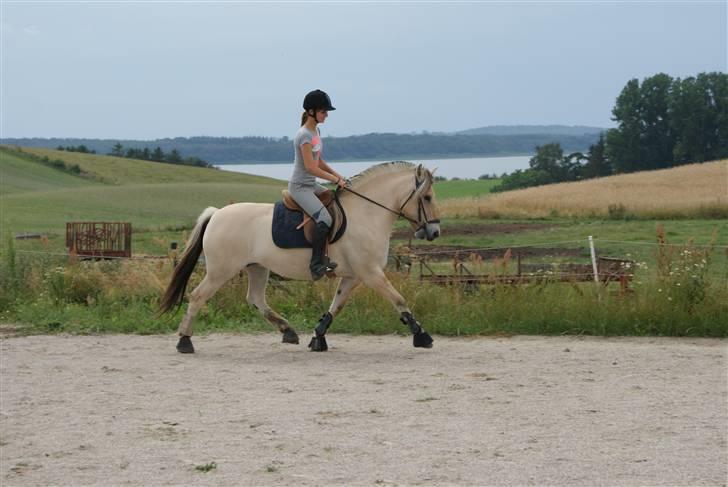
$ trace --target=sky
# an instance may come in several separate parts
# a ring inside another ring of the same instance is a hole
[[[727,2],[549,1],[487,2],[99,2],[1,1],[0,137],[64,137],[129,139],[202,136],[293,136],[300,124],[302,97],[313,88],[328,92],[336,109],[321,128],[324,135],[342,136],[379,132],[449,132],[490,125],[560,124],[612,127],[611,112],[619,92],[631,78],[641,79],[661,72],[682,78],[706,71],[727,71]]]

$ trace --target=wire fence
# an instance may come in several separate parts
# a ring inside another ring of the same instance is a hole
[[[427,244],[410,247],[404,244],[390,246],[389,256],[399,268],[398,259],[403,258],[428,262],[456,260],[467,263],[467,259],[479,256],[483,260],[490,258],[501,258],[508,252],[510,258],[528,260],[567,259],[581,259],[581,262],[589,262],[589,238],[568,240],[558,240],[523,244],[513,242],[494,246],[472,247],[462,247],[455,245],[440,246],[429,250]],[[596,253],[602,258],[608,256],[636,262],[654,259],[659,247],[670,249],[683,249],[688,247],[707,251],[708,249],[717,250],[728,256],[728,245],[683,243],[666,243],[642,241],[633,241],[593,238]],[[134,261],[177,260],[183,249],[175,250],[163,255],[134,255],[130,257],[87,255],[61,251],[16,249],[15,253],[20,255],[54,257],[60,259],[76,258],[85,260]],[[572,275],[562,270],[561,276]],[[549,270],[535,270],[535,272],[546,272]],[[569,263],[560,262],[563,267]],[[200,260],[204,266],[204,256]],[[579,274],[573,277],[583,277]],[[572,265],[584,265],[578,263]]]
[[[416,253],[421,256],[438,255],[453,255],[457,253],[462,254],[477,252],[484,252],[506,250],[561,246],[572,244],[588,246],[588,239],[565,240],[524,244],[502,244],[498,246],[472,247],[454,247],[445,249],[423,250],[423,247],[418,247]],[[128,257],[75,254],[68,252],[55,252],[40,250],[30,250],[16,249],[15,253],[62,256],[67,257],[74,255],[81,257],[94,257],[112,260],[135,260],[169,258],[169,255],[140,255]],[[638,246],[657,247],[684,248],[687,244],[683,243],[679,244],[638,241],[625,241],[593,238],[596,246],[601,243],[606,244],[634,245]],[[692,248],[710,249],[728,251],[728,245],[689,244]],[[399,247],[406,247],[406,245],[392,247],[390,250],[395,250]]]

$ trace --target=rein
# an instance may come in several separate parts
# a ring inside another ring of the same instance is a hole
[[[440,223],[440,219],[428,219],[428,217],[421,197],[419,198],[418,205],[418,218],[423,215],[424,217],[422,221],[416,220],[406,215],[403,211],[404,208],[417,191],[422,183],[424,181],[420,181],[415,178],[415,187],[398,210],[394,210],[362,194],[347,187],[341,188],[352,193],[363,199],[407,220],[414,225],[418,225],[418,229],[424,228],[427,224],[436,223]]]
[[[419,224],[419,222],[404,214],[401,210],[397,211],[390,208],[381,204],[374,200],[358,192],[346,187],[341,189],[343,189],[352,193],[363,199],[384,209],[400,217],[404,218],[414,224]],[[408,198],[407,201],[411,198],[415,191],[413,191]]]

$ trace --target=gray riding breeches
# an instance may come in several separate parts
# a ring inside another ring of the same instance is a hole
[[[328,211],[322,204],[316,195],[326,190],[324,186],[317,184],[315,188],[303,188],[289,184],[288,189],[291,195],[298,205],[318,223],[323,222],[330,228],[332,224],[332,218]]]

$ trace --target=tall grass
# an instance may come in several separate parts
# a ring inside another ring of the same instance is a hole
[[[652,335],[728,337],[728,277],[724,271],[717,279],[708,271],[713,264],[714,249],[696,249],[686,245],[672,251],[665,245],[657,251],[660,264],[656,269],[637,269],[632,293],[621,294],[616,285],[605,290],[592,283],[555,283],[547,279],[521,286],[501,285],[464,288],[456,285],[443,287],[419,281],[416,277],[390,272],[389,277],[429,332],[445,335],[531,334]],[[25,333],[69,332],[74,333],[170,333],[175,331],[183,309],[160,320],[153,316],[172,269],[171,260],[95,262],[63,261],[47,257],[13,256],[13,272],[8,259],[3,262],[0,276],[15,275],[18,284],[14,299],[1,301],[0,322],[25,323]],[[301,333],[310,332],[334,295],[336,283],[332,280],[314,283],[271,280],[267,301]],[[242,272],[221,289],[200,313],[196,326],[198,332],[216,330],[239,331],[270,331],[274,330],[244,301],[248,281]],[[332,331],[355,333],[406,333],[390,303],[369,289],[363,287],[356,290],[343,312],[334,321]],[[203,277],[205,267],[199,266],[193,275],[188,289],[192,289]],[[0,281],[2,295],[9,291],[10,280],[4,276]]]
[[[447,217],[511,218],[578,217],[622,219],[728,218],[728,159],[714,162],[694,164],[663,170],[628,174],[577,182],[549,185],[474,198],[454,199],[441,202],[442,214]]]

